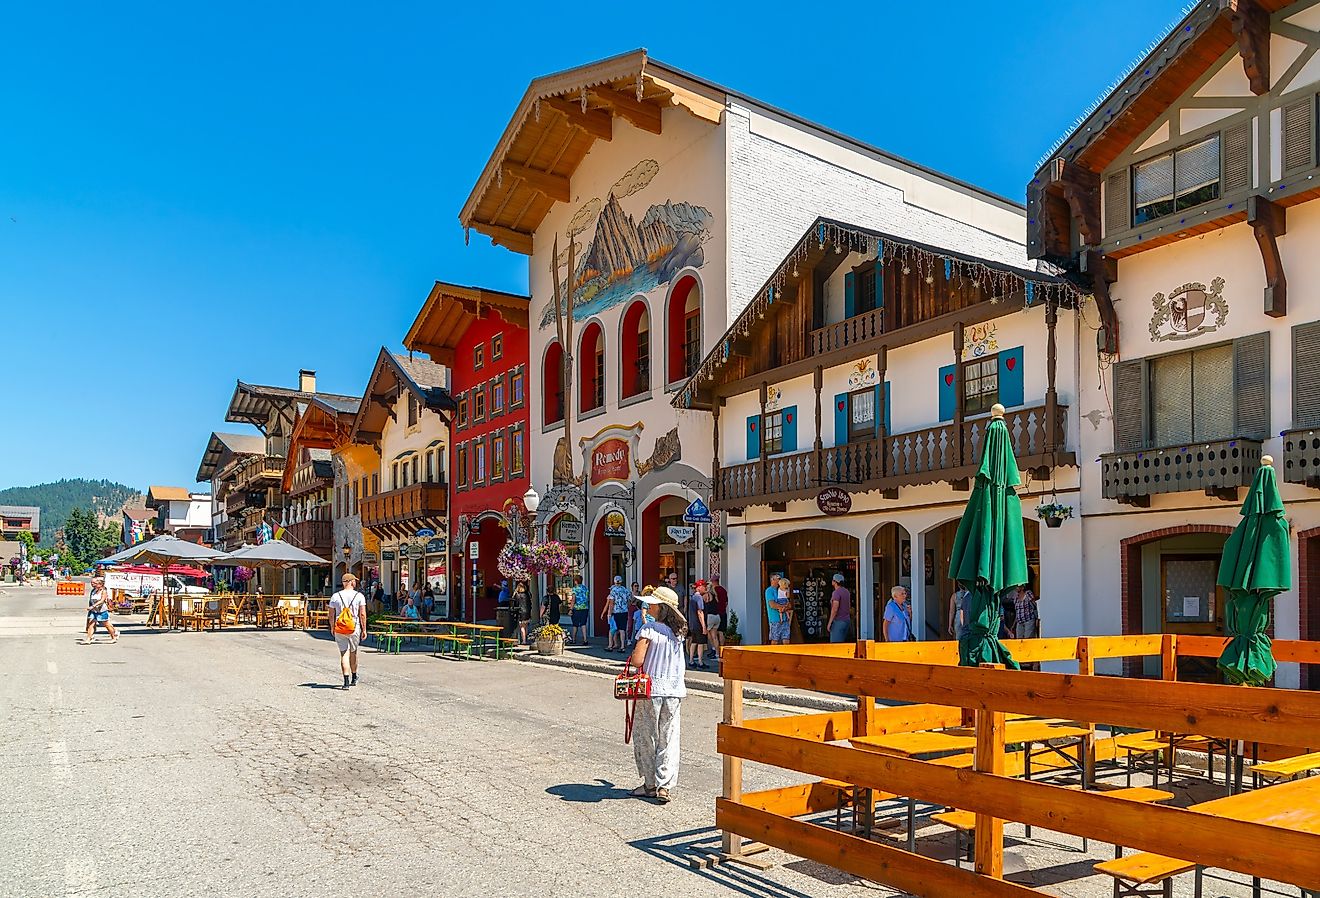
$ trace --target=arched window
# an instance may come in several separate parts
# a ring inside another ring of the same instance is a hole
[[[543,384],[543,419],[545,424],[553,424],[564,421],[565,407],[565,397],[563,381],[563,352],[561,344],[555,340],[548,347],[544,355]]]
[[[681,279],[675,286],[668,300],[666,337],[667,351],[666,381],[672,383],[684,380],[694,374],[701,360],[701,289],[694,276],[688,275]]]
[[[643,300],[635,300],[623,316],[621,330],[621,383],[620,396],[624,399],[645,393],[650,390],[650,329],[648,308]]]
[[[605,407],[605,365],[603,332],[599,323],[593,321],[584,328],[581,338],[576,371],[580,388],[579,412],[584,413]]]

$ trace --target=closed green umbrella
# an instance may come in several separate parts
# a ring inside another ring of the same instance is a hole
[[[1262,460],[1240,512],[1242,519],[1224,545],[1217,583],[1228,591],[1225,618],[1229,640],[1217,664],[1230,684],[1266,685],[1277,669],[1267,632],[1273,596],[1291,588],[1291,570],[1289,558],[1289,526],[1284,517],[1284,507],[1278,491],[1272,458],[1267,455]]]
[[[985,663],[1001,664],[1012,669],[1020,668],[999,640],[1001,596],[1010,589],[1028,582],[1021,504],[1016,492],[1020,475],[1003,416],[1005,407],[995,403],[986,433],[981,461],[972,493],[956,534],[948,575],[969,590],[969,623],[959,642],[960,665],[975,666]]]

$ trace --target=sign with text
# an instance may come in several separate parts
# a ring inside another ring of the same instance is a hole
[[[385,550],[380,553],[382,561],[392,561],[396,560],[396,555],[395,551],[389,550]]]
[[[606,515],[604,523],[604,535],[608,538],[627,538],[627,533],[626,518],[622,511],[611,511]]]
[[[582,525],[580,521],[568,519],[563,519],[558,522],[557,529],[557,538],[561,543],[570,544],[580,544],[582,541]]]
[[[590,464],[590,480],[592,487],[607,482],[626,482],[630,477],[630,447],[628,442],[619,438],[611,438],[603,441],[591,451]]]
[[[817,501],[818,508],[826,515],[835,516],[848,514],[852,506],[852,498],[850,493],[840,487],[827,487],[818,494]]]
[[[691,526],[668,526],[665,531],[675,544],[682,544],[692,540],[695,534],[695,527]]]
[[[416,537],[420,539],[428,539],[434,537],[436,534],[435,530],[431,528],[421,528],[416,531]]]
[[[425,550],[423,545],[419,544],[412,544],[407,547],[406,552],[407,557],[413,559],[419,559],[423,557]]]
[[[683,515],[683,520],[688,523],[693,524],[708,524],[712,523],[712,515],[710,510],[704,502],[698,497],[689,504]]]
[[[480,549],[479,541],[473,540],[469,542],[468,549],[468,559],[475,560],[479,559]]]
[[[444,554],[447,548],[445,537],[436,537],[429,540],[425,545],[425,554],[429,555]]]

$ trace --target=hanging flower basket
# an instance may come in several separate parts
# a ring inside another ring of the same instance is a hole
[[[561,575],[569,571],[571,563],[569,553],[562,543],[552,540],[547,542],[510,544],[502,549],[497,560],[497,569],[501,575],[515,582],[529,582],[535,574],[544,573]]]
[[[1056,502],[1041,503],[1036,510],[1038,517],[1044,521],[1047,527],[1052,529],[1059,528],[1065,520],[1070,519],[1073,515],[1073,507]]]
[[[706,548],[712,552],[718,552],[723,550],[727,544],[726,538],[722,536],[717,535],[707,537],[705,541]]]

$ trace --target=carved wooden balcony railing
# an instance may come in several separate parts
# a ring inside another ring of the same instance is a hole
[[[1101,455],[1102,471],[1102,490],[1104,497],[1138,505],[1148,504],[1151,495],[1200,490],[1230,500],[1237,497],[1237,488],[1249,485],[1260,464],[1262,445],[1260,440],[1236,438],[1226,440],[1106,454]]]
[[[960,428],[953,423],[827,448],[777,456],[740,465],[720,468],[715,479],[714,507],[725,509],[812,497],[824,486],[838,486],[857,493],[945,481],[964,481],[974,476],[989,420],[987,416],[963,422]],[[1044,405],[1012,410],[1004,418],[1019,466],[1025,470],[1060,465],[1075,466],[1075,455],[1065,447],[1067,408],[1059,405],[1053,433],[1057,446],[1052,452]]]
[[[813,356],[835,351],[863,341],[875,338],[883,332],[883,308],[849,317],[836,323],[811,331],[810,336],[810,351]]]
[[[1282,433],[1284,447],[1282,475],[1286,482],[1305,484],[1314,488],[1320,488],[1320,427],[1293,429]]]
[[[432,518],[444,517],[447,507],[447,489],[443,483],[421,483],[372,496],[360,502],[360,514],[363,526],[376,529],[393,525],[403,525]]]
[[[288,528],[289,540],[295,545],[329,560],[327,552],[332,548],[333,536],[333,523],[328,520],[309,520],[291,524]]]
[[[237,488],[244,489],[267,480],[281,480],[283,476],[285,467],[285,458],[275,456],[253,456],[240,464],[236,470],[234,483]]]

